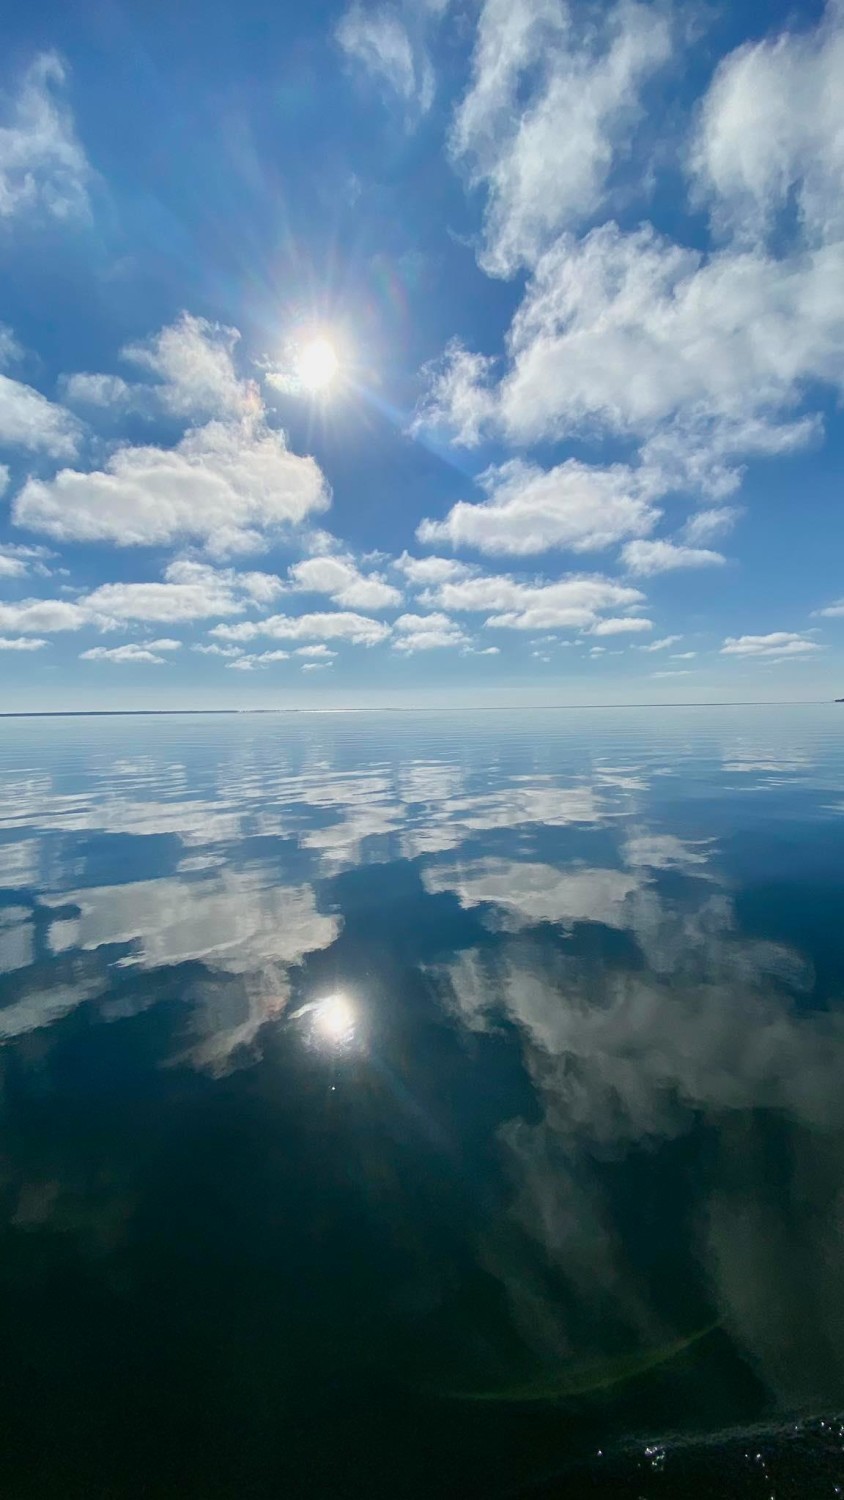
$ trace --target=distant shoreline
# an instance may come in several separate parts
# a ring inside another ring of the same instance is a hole
[[[528,705],[517,703],[460,707],[445,706],[433,708],[421,705],[410,707],[369,706],[358,708],[297,708],[293,707],[226,709],[73,710],[46,711],[42,710],[0,711],[0,720],[26,718],[109,717],[180,717],[223,716],[236,717],[279,714],[330,715],[384,713],[403,714],[422,713],[443,714],[485,712],[557,712],[626,709],[630,710],[717,707],[741,708],[750,706],[811,707],[840,702],[823,698],[816,700],[694,700],[671,703],[662,702],[585,704],[544,704]]]

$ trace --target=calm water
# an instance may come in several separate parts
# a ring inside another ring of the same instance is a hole
[[[844,1407],[844,708],[585,711],[436,717],[399,715],[23,720],[0,724],[0,1075],[3,1118],[0,1283],[3,1496],[773,1495],[841,1494],[841,1428],[830,1419]]]

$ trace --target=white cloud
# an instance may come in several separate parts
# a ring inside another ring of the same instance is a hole
[[[111,374],[78,372],[65,377],[61,382],[61,389],[64,400],[71,405],[76,405],[107,408],[111,407],[124,408],[131,405],[133,401],[132,387],[119,376]]]
[[[326,660],[336,657],[337,653],[328,648],[324,643],[317,644],[296,648],[294,654],[298,656]]]
[[[591,629],[592,634],[602,636],[649,631],[654,627],[650,620],[639,617],[620,617],[618,618],[608,618],[599,620]]]
[[[312,672],[330,669],[334,663],[330,662],[307,662],[302,664],[301,669],[302,672]]]
[[[152,650],[170,652],[181,649],[182,642],[176,639],[170,638],[162,638],[143,643],[145,646]]]
[[[450,143],[453,156],[467,165],[471,182],[488,188],[483,265],[494,275],[512,275],[520,266],[532,264],[550,239],[564,227],[593,213],[604,197],[618,146],[627,142],[639,111],[639,87],[670,55],[670,33],[664,16],[652,7],[631,3],[615,6],[596,27],[592,18],[580,29],[564,0],[485,0],[478,25],[471,87],[456,115]]]
[[[146,664],[164,664],[164,658],[148,647],[136,644],[130,643],[118,647],[110,648],[99,646],[85,651],[80,654],[80,660],[103,661],[119,664],[127,663]]]
[[[24,557],[16,555],[16,551],[0,545],[0,577],[24,577],[28,570]]]
[[[833,618],[837,618],[844,617],[844,597],[842,599],[835,601],[830,605],[826,607],[814,612],[818,616]]]
[[[85,218],[89,211],[88,186],[92,174],[83,149],[76,136],[73,120],[60,95],[67,78],[64,64],[55,52],[40,53],[23,76],[15,95],[5,102],[4,120],[0,127],[0,220],[23,216],[64,221]]]
[[[405,550],[394,562],[393,566],[404,574],[413,585],[428,586],[468,576],[472,570],[469,565],[452,559],[435,556],[420,558],[411,557]]]
[[[824,649],[804,634],[792,632],[774,632],[766,635],[747,635],[736,638],[727,638],[721,649],[721,654],[743,657],[780,657],[805,656]]]
[[[46,640],[36,637],[14,637],[0,636],[0,651],[33,651],[38,650],[49,644]]]
[[[221,649],[219,655],[229,655],[233,658],[226,663],[228,668],[241,671],[252,671],[279,661],[289,660],[290,653],[282,649],[268,651],[258,654],[247,655],[236,652],[226,652]],[[209,652],[211,648],[206,648]]]
[[[691,674],[687,669],[669,669],[667,670],[655,671],[650,674],[652,678],[674,678]]]
[[[623,562],[629,571],[639,576],[647,576],[671,570],[721,565],[727,562],[723,555],[715,551],[680,545],[664,540],[636,540],[625,544],[621,554]]]
[[[431,649],[461,646],[467,644],[467,639],[461,628],[444,613],[437,612],[425,615],[405,614],[396,619],[393,627],[397,637],[393,642],[393,649],[408,654]]]
[[[0,323],[0,366],[5,367],[22,358],[24,351],[13,331],[8,325]]]
[[[680,653],[671,653],[671,660],[688,660],[696,658],[697,654],[695,651],[688,651]]]
[[[816,243],[844,232],[841,184],[844,173],[844,99],[840,82],[844,73],[844,10],[836,0],[830,0],[820,24],[799,34],[787,32],[775,38],[741,46],[722,61],[703,104],[691,161],[699,198],[710,203],[716,228],[753,240],[778,230],[783,215],[793,202],[801,230]]]
[[[602,469],[570,459],[548,471],[518,458],[482,472],[477,481],[490,497],[477,505],[460,500],[442,521],[423,520],[416,533],[424,543],[449,542],[453,547],[472,546],[488,554],[530,555],[560,546],[578,552],[603,549],[627,536],[642,536],[652,528],[661,514],[653,508],[646,478],[621,464]]]
[[[223,624],[213,627],[210,635],[235,642],[250,641],[261,635],[282,639],[347,639],[356,644],[373,645],[385,639],[390,634],[390,627],[382,622],[351,612],[332,612],[303,614],[299,616],[277,615],[258,621],[231,625]]]
[[[74,418],[60,406],[50,401],[36,389],[0,373],[0,448],[20,448],[34,452],[41,451],[55,458],[68,458],[76,452],[80,430]]]
[[[656,652],[667,649],[671,646],[679,642],[684,638],[680,635],[670,635],[647,644],[638,647],[635,649],[650,653]]]
[[[268,429],[258,417],[237,422],[214,421],[189,431],[173,449],[135,445],[118,448],[102,470],[86,473],[64,468],[51,481],[29,479],[12,508],[16,523],[63,540],[102,540],[125,546],[163,544],[189,539],[203,543],[215,554],[261,548],[263,531],[295,526],[329,505],[329,492],[315,460],[288,452],[282,434]]]
[[[810,381],[844,382],[844,246],[830,246],[778,262],[757,251],[719,253],[708,259],[661,238],[648,226],[626,235],[609,223],[577,241],[565,235],[542,257],[507,339],[511,365],[496,393],[497,421],[509,437],[522,441],[562,437],[592,420],[611,433],[651,434],[659,425],[692,408],[728,420],[778,413],[792,405]],[[760,432],[752,434],[758,449]]]
[[[738,507],[720,506],[699,511],[688,519],[683,528],[683,536],[685,541],[693,546],[704,545],[720,536],[727,534],[734,526],[740,515]]]
[[[374,9],[354,2],[341,19],[336,30],[336,39],[343,52],[369,74],[387,86],[413,113],[424,114],[432,104],[435,88],[434,74],[424,41],[423,26],[426,11],[432,11],[431,6],[409,5],[404,16],[398,7],[383,5]]]
[[[255,383],[239,380],[234,366],[233,353],[240,336],[238,330],[183,312],[174,324],[166,326],[146,342],[129,346],[123,350],[123,357],[159,377],[161,383],[152,388],[163,409],[176,417],[233,419],[253,415],[260,410],[260,400]],[[89,377],[85,380],[107,380],[111,377]],[[115,388],[119,400],[122,394]]]
[[[465,579],[446,583],[423,594],[423,602],[446,612],[492,612],[485,623],[490,627],[511,628],[536,632],[565,628],[588,629],[597,623],[602,612],[612,608],[627,608],[640,605],[644,597],[639,590],[598,575],[569,575],[553,583],[523,583],[508,575],[476,575]]]
[[[116,583],[103,585],[78,601],[90,614],[116,621],[133,620],[176,622],[242,612],[249,602],[267,603],[283,586],[275,575],[248,573],[239,574],[233,569],[218,570],[201,563],[177,559],[165,569],[164,582]]]
[[[241,648],[234,646],[221,646],[217,643],[203,644],[199,643],[192,645],[191,649],[197,653],[232,659],[238,658],[243,654]]]
[[[289,576],[294,586],[304,592],[315,592],[327,594],[338,604],[353,609],[379,609],[398,606],[403,601],[400,591],[376,575],[362,575],[351,558],[331,556],[309,557],[289,568]]]
[[[27,634],[37,634],[79,629],[90,622],[90,616],[87,610],[75,602],[53,599],[38,599],[30,598],[14,603],[0,603],[0,630],[18,631]]]

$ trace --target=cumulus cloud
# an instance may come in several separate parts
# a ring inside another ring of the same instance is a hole
[[[520,442],[563,437],[592,421],[609,433],[649,436],[658,426],[695,407],[722,420],[769,415],[772,423],[800,397],[811,381],[844,384],[844,246],[830,245],[779,261],[758,250],[725,251],[708,258],[661,238],[649,225],[627,234],[608,223],[579,241],[566,234],[541,257],[508,336],[509,367],[492,395],[488,387],[455,389],[454,357],[450,355],[432,390],[433,409],[440,412],[458,396],[456,415],[463,427],[478,402],[477,425],[487,424],[490,410],[503,434]],[[765,427],[751,433],[758,452]]]
[[[149,371],[160,379],[153,390],[163,409],[174,416],[193,419],[214,417],[228,419],[251,415],[261,407],[255,384],[240,379],[235,370],[233,354],[240,337],[239,331],[183,312],[174,324],[165,327],[147,341],[129,346],[122,351],[124,358]],[[86,380],[110,378],[87,376]]]
[[[81,429],[72,415],[33,388],[4,374],[0,374],[0,446],[7,448],[18,448],[32,452],[43,452],[54,458],[71,458],[77,450]],[[3,472],[8,479],[8,471]]]
[[[145,645],[128,643],[117,647],[109,648],[99,646],[88,649],[80,654],[80,660],[101,661],[118,664],[130,663],[143,664],[164,664],[165,658],[152,649],[156,642]]]
[[[405,575],[411,584],[418,586],[429,586],[468,576],[472,570],[467,564],[452,559],[435,556],[420,558],[411,557],[405,550],[394,562],[393,566]]]
[[[323,643],[296,648],[294,654],[301,657],[313,658],[317,659],[326,660],[336,657],[337,653],[329,648]]]
[[[223,624],[213,627],[210,635],[235,642],[250,641],[261,635],[282,639],[346,639],[356,644],[373,645],[385,639],[390,634],[390,627],[383,622],[348,611],[308,613],[299,616],[277,615],[258,621],[245,621],[234,625]]]
[[[626,537],[644,535],[655,525],[660,513],[653,507],[651,488],[646,477],[621,464],[602,469],[570,459],[548,471],[518,458],[488,469],[477,480],[489,498],[478,504],[459,501],[442,521],[423,520],[416,533],[424,543],[448,542],[453,547],[470,546],[489,554],[530,555],[558,547],[580,552],[603,549]]]
[[[591,628],[591,634],[602,636],[648,631],[653,629],[652,621],[635,615],[634,617],[612,617],[599,620]]]
[[[403,601],[400,591],[376,574],[365,575],[361,573],[351,558],[334,556],[309,557],[289,569],[289,577],[294,587],[304,592],[314,592],[328,594],[336,604],[352,609],[379,609],[397,606]]]
[[[396,633],[392,648],[404,654],[412,654],[421,651],[439,648],[463,646],[468,640],[460,627],[445,614],[437,612],[426,615],[405,614],[396,619],[393,628]]]
[[[176,559],[166,567],[162,581],[105,584],[72,600],[29,598],[18,602],[0,604],[0,629],[36,634],[79,629],[88,624],[100,629],[112,629],[131,621],[174,623],[242,613],[248,608],[268,603],[285,587],[276,575],[214,568],[206,564],[186,559]],[[160,641],[153,643],[159,650],[178,648],[179,642]]]
[[[0,221],[19,217],[52,219],[61,222],[84,219],[89,213],[88,189],[92,175],[84,150],[77,138],[72,117],[62,97],[67,75],[63,62],[55,52],[39,53],[21,79],[15,92],[2,103],[3,122],[0,126]]]
[[[423,602],[446,612],[482,612],[488,614],[486,626],[538,632],[566,628],[587,630],[597,623],[602,613],[613,608],[632,608],[641,604],[644,597],[639,590],[598,575],[568,575],[553,583],[524,583],[508,575],[476,575],[459,581],[446,582],[422,595]]]
[[[574,14],[562,0],[485,0],[478,24],[471,86],[456,114],[451,139],[452,156],[467,169],[472,185],[484,185],[488,193],[482,265],[494,275],[511,275],[522,266],[533,264],[543,248],[561,229],[592,214],[603,200],[618,148],[626,142],[638,115],[641,84],[670,56],[670,33],[664,16],[654,8],[629,2],[609,9],[598,25],[578,26]]]
[[[78,603],[63,600],[30,598],[14,603],[0,603],[0,630],[8,630],[37,635],[47,633],[78,630],[90,622],[90,613]]]
[[[115,621],[138,620],[169,622],[185,621],[242,612],[249,604],[269,602],[284,586],[275,575],[248,572],[239,573],[232,569],[219,570],[195,561],[175,560],[165,569],[163,582],[117,583],[103,585],[78,601],[80,607],[92,615]]]
[[[16,637],[0,636],[0,651],[19,651],[29,652],[39,650],[48,645],[47,640],[36,637],[28,637],[22,636]]]
[[[408,5],[404,11],[398,6],[383,5],[376,8],[354,3],[342,16],[335,33],[338,44],[347,57],[396,96],[412,115],[424,114],[430,107],[435,93],[435,77],[425,41],[425,22],[439,7],[424,4]]]
[[[651,653],[661,651],[669,648],[683,639],[682,635],[670,635],[638,647],[635,649]]]
[[[133,389],[122,377],[112,374],[78,372],[64,377],[60,383],[63,399],[72,406],[80,405],[84,407],[125,409],[132,405],[134,398]]]
[[[622,561],[630,572],[639,576],[647,576],[671,570],[723,565],[726,561],[723,555],[715,551],[676,544],[666,540],[636,540],[626,544],[621,552]]]
[[[43,577],[51,575],[44,559],[54,556],[47,548],[9,543],[0,544],[0,578],[22,578],[34,573]]]
[[[815,612],[816,615],[831,618],[837,618],[844,617],[844,597],[823,608]]]
[[[253,671],[280,661],[289,660],[291,654],[284,650],[278,649],[256,654],[245,654],[237,652],[219,650],[219,655],[228,655],[232,658],[226,664],[227,668],[240,671]]]
[[[844,11],[836,0],[830,0],[819,25],[801,33],[789,33],[740,47],[721,62],[702,107],[690,159],[699,201],[710,204],[716,229],[751,239],[766,237],[781,227],[784,212],[794,203],[800,228],[810,240],[821,242],[844,231],[841,183],[844,172],[844,102],[840,83],[844,69]]]
[[[809,655],[820,651],[824,648],[805,634],[793,632],[775,632],[765,635],[746,635],[736,638],[727,638],[721,649],[721,654],[743,657],[771,657],[784,658]]]
[[[209,644],[203,643],[192,644],[191,649],[198,653],[219,657],[233,659],[240,657],[243,653],[241,648],[234,646],[222,646],[213,642]]]
[[[315,460],[288,451],[282,434],[267,428],[259,417],[237,421],[212,421],[203,427],[190,429],[175,447],[125,446],[117,449],[103,469],[87,473],[65,468],[51,480],[29,479],[12,508],[16,523],[65,541],[109,541],[120,546],[161,545],[187,540],[199,541],[215,554],[259,549],[265,532],[294,527],[329,505],[329,492]]]

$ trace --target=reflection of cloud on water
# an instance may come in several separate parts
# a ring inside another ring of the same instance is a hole
[[[610,927],[623,928],[632,925],[632,915],[628,908],[628,899],[639,887],[639,878],[632,873],[611,869],[558,869],[545,864],[498,860],[486,860],[459,866],[437,866],[423,870],[423,883],[430,893],[453,891],[464,909],[488,903],[502,911],[506,926],[513,930],[543,922],[558,923],[566,927],[585,921],[598,922]]]
[[[408,858],[455,849],[478,833],[528,826],[556,828],[571,826],[598,827],[612,816],[612,805],[589,781],[562,787],[547,778],[512,777],[508,785],[498,791],[470,797],[450,797],[438,805],[426,805],[423,818],[407,826],[403,841],[403,851]]]
[[[19,888],[37,883],[40,864],[40,847],[37,839],[29,839],[0,844],[0,887]]]
[[[622,846],[622,856],[624,863],[633,868],[642,867],[652,869],[693,871],[696,875],[701,873],[699,868],[707,863],[710,857],[712,840],[684,841],[674,835],[637,832],[627,837]]]
[[[79,917],[55,924],[62,930],[53,945],[57,951],[71,946],[87,950],[110,944],[134,944],[133,953],[121,961],[149,968],[200,959],[212,967],[234,973],[251,971],[269,962],[298,963],[304,954],[328,946],[339,933],[338,917],[317,912],[311,886],[288,887],[269,885],[264,875],[223,870],[198,879],[182,880],[175,878],[72,891],[59,898],[47,897],[43,904],[79,907]]]
[[[171,802],[131,801],[125,799],[99,800],[92,795],[50,794],[43,803],[29,810],[20,810],[0,816],[0,827],[35,827],[40,831],[78,832],[83,831],[140,835],[177,834],[186,844],[209,843],[231,840],[239,836],[242,827],[238,808],[211,801],[188,800]]]
[[[7,907],[0,909],[0,973],[8,973],[32,964],[34,953],[34,931],[29,908]]]
[[[329,947],[341,932],[341,918],[318,911],[312,886],[274,886],[259,874],[216,871],[194,879],[173,878],[81,890],[42,899],[41,910],[59,909],[63,913],[48,925],[48,942],[55,959],[55,974],[33,972],[35,983],[0,1011],[0,1039],[8,1040],[53,1023],[87,1000],[101,999],[100,1016],[113,1021],[147,1008],[159,998],[154,986],[108,996],[110,981],[105,960],[96,973],[68,979],[67,964],[80,968],[82,956],[115,946],[132,949],[115,962],[118,969],[159,970],[197,960],[205,967],[201,977],[189,974],[178,990],[186,1006],[191,1041],[181,1060],[221,1070],[236,1048],[251,1041],[262,1024],[285,1008],[289,994],[291,970],[309,954]],[[0,966],[19,968],[32,962],[31,924],[17,921],[0,929]],[[66,916],[67,907],[76,907],[78,915]],[[3,948],[7,936],[16,947]]]
[[[453,889],[463,902],[498,901],[506,916],[518,911],[518,934],[501,934],[497,946],[463,953],[441,972],[445,1004],[475,1032],[508,1020],[521,1036],[522,1058],[541,1107],[541,1120],[512,1119],[498,1133],[512,1186],[511,1215],[545,1251],[579,1299],[603,1319],[615,1317],[638,1338],[662,1336],[651,1308],[660,1300],[631,1264],[597,1160],[635,1157],[643,1141],[652,1144],[705,1128],[709,1143],[698,1177],[688,1168],[685,1180],[696,1202],[685,1212],[703,1231],[692,1257],[700,1260],[722,1320],[770,1389],[784,1401],[818,1400],[844,1388],[844,1322],[839,1294],[844,1271],[844,1202],[840,1188],[841,1132],[844,1127],[844,1013],[808,1011],[800,997],[812,986],[811,968],[793,949],[743,936],[730,899],[701,884],[691,905],[668,902],[654,884],[615,886],[598,879],[613,872],[582,871],[580,892],[560,872],[548,872],[547,885],[502,862],[493,873],[438,870],[434,889]],[[552,914],[566,927],[594,889],[593,915],[610,927],[624,924],[637,942],[645,964],[631,967],[556,945],[537,925]],[[543,1353],[568,1347],[568,1315],[493,1256],[521,1326]],[[788,1145],[771,1156],[771,1141],[784,1132]]]
[[[67,979],[63,976],[47,986],[37,984],[31,988],[27,986],[19,998],[0,1009],[0,1041],[9,1041],[41,1028],[50,1026],[87,1001],[98,998],[106,992],[108,979],[101,975]]]

